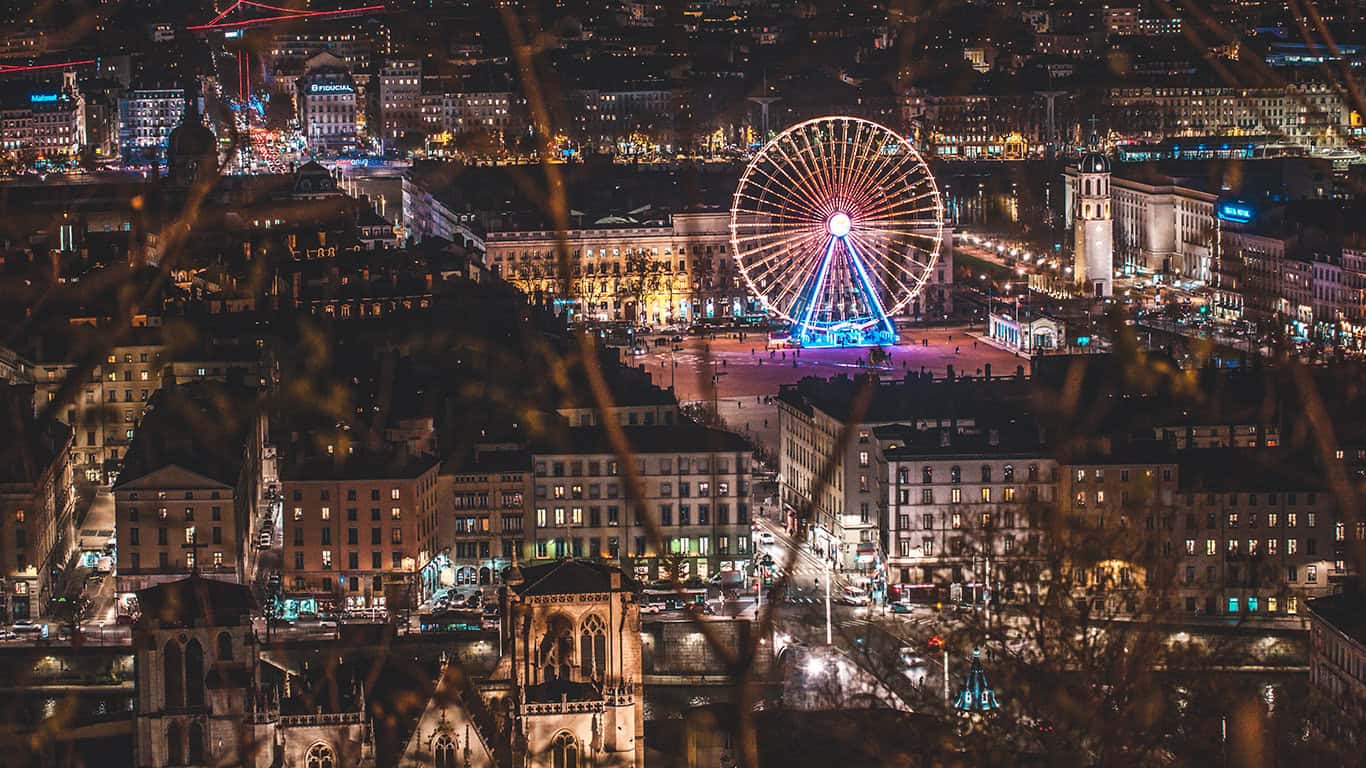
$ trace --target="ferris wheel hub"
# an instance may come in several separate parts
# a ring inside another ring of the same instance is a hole
[[[827,224],[827,228],[830,234],[836,237],[844,237],[849,233],[851,226],[851,219],[845,212],[838,212],[829,218]]]

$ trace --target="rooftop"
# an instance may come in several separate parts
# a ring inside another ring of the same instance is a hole
[[[597,562],[570,558],[548,563],[521,567],[521,583],[510,583],[510,587],[519,597],[554,595],[583,594],[595,594],[634,589],[636,585],[621,569]]]
[[[634,453],[722,452],[749,452],[749,445],[736,434],[695,424],[686,423],[668,426],[646,426],[622,427],[628,449]],[[560,453],[575,454],[614,454],[616,450],[604,427],[566,427],[539,439],[533,445],[533,453],[542,454]]]
[[[1362,646],[1366,646],[1366,596],[1357,590],[1349,590],[1336,595],[1309,600],[1307,603],[1310,611],[1324,622]]]

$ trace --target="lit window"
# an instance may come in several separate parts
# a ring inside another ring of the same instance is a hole
[[[320,514],[321,520],[330,520],[330,507],[325,506],[321,507]]]

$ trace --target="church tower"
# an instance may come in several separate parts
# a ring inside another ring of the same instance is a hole
[[[136,676],[135,767],[144,768],[220,765],[269,766],[272,749],[269,741],[244,753],[242,727],[253,707],[257,669],[250,619],[255,604],[248,587],[193,575],[188,578],[151,587],[137,592],[141,615],[132,629]]]
[[[1113,226],[1110,195],[1111,167],[1109,159],[1100,152],[1098,139],[1093,132],[1087,152],[1080,159],[1074,209],[1072,215],[1074,226],[1074,252],[1073,277],[1076,283],[1086,295],[1098,298],[1112,296],[1114,270]]]

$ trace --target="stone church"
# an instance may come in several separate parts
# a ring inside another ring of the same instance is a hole
[[[135,765],[141,768],[230,765],[257,768],[365,768],[393,764],[409,768],[523,768],[638,767],[644,763],[642,655],[639,615],[634,586],[619,569],[593,562],[566,560],[509,571],[501,607],[501,653],[490,675],[475,682],[456,660],[443,657],[433,695],[391,757],[377,759],[374,731],[363,685],[325,695],[303,695],[305,676],[259,646],[251,626],[255,604],[248,587],[195,576],[138,591],[142,613],[134,627],[136,672]]]
[[[512,569],[502,608],[503,653],[493,675],[475,685],[453,664],[444,665],[436,693],[416,725],[400,764],[404,768],[490,768],[494,767],[575,768],[582,766],[642,766],[644,761],[644,717],[639,614],[633,587],[618,568],[578,559]]]
[[[134,727],[134,765],[140,768],[229,765],[262,768],[297,766],[301,768],[372,768],[375,764],[362,691],[357,691],[353,700],[331,710],[292,711],[289,677],[262,663],[252,628],[254,601],[248,587],[195,575],[138,591],[141,614],[133,629],[137,694]]]

